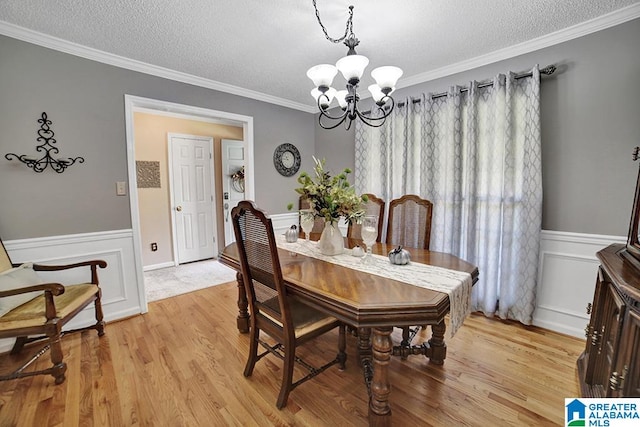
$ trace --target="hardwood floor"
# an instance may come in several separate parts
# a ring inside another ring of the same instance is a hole
[[[235,322],[237,311],[235,282],[151,303],[147,314],[108,324],[105,337],[99,339],[94,331],[63,338],[63,349],[68,368],[66,382],[56,387],[51,376],[43,376],[0,382],[0,426],[367,426],[367,393],[357,361],[355,337],[349,337],[347,369],[341,373],[335,366],[295,389],[290,395],[287,407],[280,411],[275,406],[280,383],[281,362],[270,355],[259,361],[251,378],[242,376],[248,345],[248,336],[237,332]],[[533,327],[472,315],[452,340],[448,340],[448,354],[444,366],[431,365],[423,356],[412,356],[406,362],[394,357],[390,364],[391,396],[394,426],[455,426],[562,425],[564,418],[564,397],[579,397],[575,362],[584,345],[581,340]],[[337,331],[300,348],[298,353],[306,360],[316,364],[334,357],[337,349]],[[6,354],[0,356],[0,370],[5,373],[17,360]],[[46,354],[37,363],[37,367],[49,362]],[[400,330],[395,330],[394,338],[400,340]],[[296,370],[294,378],[301,376],[303,371]]]

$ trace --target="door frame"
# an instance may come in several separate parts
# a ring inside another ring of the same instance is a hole
[[[137,190],[137,180],[135,160],[134,113],[140,111],[154,114],[220,123],[239,126],[243,127],[243,138],[245,145],[247,178],[245,182],[245,195],[247,199],[255,200],[254,159],[254,140],[253,117],[199,107],[124,94],[125,108],[125,133],[127,152],[128,186],[134,250],[134,260],[141,313],[148,313],[148,307],[144,283],[142,256],[141,229],[139,215],[139,206]]]
[[[174,204],[174,176],[172,150],[172,138],[176,137],[180,138],[201,140],[209,142],[210,155],[210,174],[211,196],[213,228],[212,230],[213,238],[213,255],[216,259],[218,255],[217,217],[216,206],[217,200],[215,188],[214,147],[213,137],[185,134],[170,132],[167,135],[167,142],[168,160],[167,165],[168,171],[170,211],[173,247],[172,246],[174,265],[178,267],[179,263],[176,220],[176,216]]]

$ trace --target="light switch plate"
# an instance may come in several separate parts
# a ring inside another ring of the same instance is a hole
[[[126,195],[126,182],[116,182],[116,193],[118,196],[122,196]]]

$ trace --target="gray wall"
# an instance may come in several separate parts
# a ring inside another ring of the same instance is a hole
[[[256,202],[272,213],[286,212],[286,203],[295,202],[296,177],[284,178],[278,174],[272,163],[273,149],[283,141],[296,144],[303,158],[302,170],[312,170],[311,154],[326,158],[330,168],[335,171],[354,166],[354,134],[341,128],[330,131],[319,129],[312,115],[282,107],[114,67],[0,36],[0,235],[6,240],[131,228],[128,197],[115,196],[115,182],[127,180],[124,114],[124,94],[128,94],[253,116],[255,136]],[[637,43],[640,38],[640,20],[635,20],[579,39],[459,74],[399,90],[396,99],[428,92],[441,92],[453,84],[464,84],[472,79],[484,80],[499,72],[526,70],[536,63],[545,66],[551,63],[561,66],[556,75],[544,78],[542,85],[542,124],[544,204],[543,229],[624,236],[627,232],[637,167],[630,159],[631,148],[640,143],[640,86],[636,81],[640,68]],[[52,121],[61,157],[84,156],[87,162],[72,167],[62,175],[49,170],[38,175],[15,161],[5,161],[5,153],[35,154],[37,120],[45,110]]]
[[[498,73],[527,70],[537,63],[542,67],[555,63],[560,69],[552,76],[542,78],[541,93],[543,173],[543,229],[570,232],[626,236],[628,228],[638,164],[631,161],[632,148],[640,144],[640,53],[640,20],[635,20],[587,36],[507,60],[422,84],[398,90],[394,97],[396,101],[423,93],[446,91],[450,85],[458,84],[463,85],[473,79],[484,80]],[[330,131],[320,129],[316,124],[316,155],[326,157],[329,164],[354,167],[354,132],[341,129]]]
[[[127,166],[125,132],[124,95],[128,94],[245,115],[254,117],[254,129],[256,202],[270,213],[286,213],[286,204],[297,200],[293,190],[296,186],[295,177],[286,178],[279,175],[273,165],[272,157],[275,147],[284,142],[294,143],[301,152],[303,169],[311,170],[314,150],[314,134],[313,115],[263,102],[172,81],[91,61],[6,37],[0,36],[0,200],[0,236],[5,240],[123,229],[131,228],[129,198],[115,195],[115,181],[127,181]],[[6,153],[35,155],[38,121],[42,112],[47,112],[60,150],[59,157],[85,157],[85,163],[73,166],[61,175],[48,169],[39,175],[20,163],[3,159]]]

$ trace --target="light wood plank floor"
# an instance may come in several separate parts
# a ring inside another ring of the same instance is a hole
[[[105,337],[99,339],[94,330],[63,338],[64,359],[68,364],[67,381],[56,387],[50,375],[0,382],[0,426],[367,426],[367,395],[356,357],[357,339],[349,336],[347,370],[341,373],[335,366],[291,392],[287,407],[280,411],[275,406],[281,375],[280,361],[270,355],[259,362],[251,379],[242,376],[248,345],[248,336],[237,332],[235,322],[237,312],[235,283],[230,283],[152,303],[147,314],[108,324]],[[432,365],[423,356],[414,356],[405,361],[393,357],[390,367],[391,398],[394,426],[485,426],[562,425],[564,418],[564,398],[579,396],[575,364],[584,341],[533,327],[472,315],[448,345],[448,355],[443,367]],[[316,363],[333,358],[337,348],[337,331],[300,348],[299,353],[304,359]],[[8,355],[0,355],[0,368],[4,372],[17,361]],[[49,360],[43,357],[37,367]],[[393,337],[399,339],[399,329]]]

